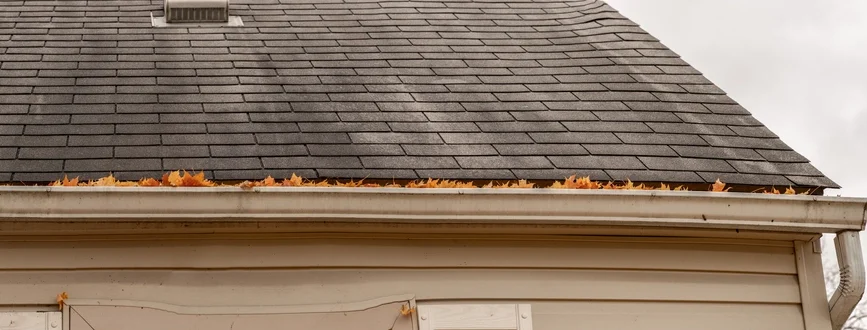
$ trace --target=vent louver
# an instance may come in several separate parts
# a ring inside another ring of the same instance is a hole
[[[167,23],[189,23],[212,22],[227,22],[229,19],[228,9],[229,5],[229,0],[165,0],[165,18]]]

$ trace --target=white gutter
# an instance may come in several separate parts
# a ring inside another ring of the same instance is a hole
[[[523,189],[453,189],[268,187],[245,190],[235,187],[198,188],[54,187],[0,187],[0,234],[4,223],[14,222],[18,227],[49,221],[96,223],[134,222],[138,223],[247,221],[252,222],[310,222],[444,224],[485,224],[583,225],[626,226],[748,230],[818,234],[863,230],[867,213],[867,199],[734,193],[652,191]]]
[[[830,299],[829,304],[833,329],[838,330],[842,329],[864,294],[865,288],[865,265],[863,259],[859,233],[855,231],[848,231],[837,234],[835,241],[836,251],[838,260],[840,280],[838,286]]]

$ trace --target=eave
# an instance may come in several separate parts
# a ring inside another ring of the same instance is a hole
[[[702,192],[594,190],[516,189],[453,189],[272,187],[248,189],[233,187],[197,188],[50,187],[2,187],[0,191],[0,235],[22,235],[51,232],[50,228],[131,234],[155,228],[204,228],[216,232],[231,225],[246,224],[255,229],[278,225],[288,227],[315,224],[320,228],[354,225],[397,226],[405,225],[428,226],[444,225],[471,226],[474,233],[483,234],[490,228],[520,225],[555,230],[578,227],[665,228],[707,230],[725,230],[816,234],[863,230],[867,219],[867,199],[834,197]]]

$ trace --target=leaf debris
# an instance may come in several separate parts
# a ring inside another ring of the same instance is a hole
[[[65,306],[65,300],[70,298],[69,297],[67,293],[68,292],[62,292],[56,296],[56,302],[58,303],[59,309],[61,309],[62,311],[64,304]]]
[[[524,180],[513,180],[496,183],[492,181],[486,184],[477,185],[472,181],[463,181],[431,178],[413,181],[403,184],[393,182],[388,184],[368,183],[363,179],[357,181],[351,180],[346,182],[322,180],[318,181],[306,180],[293,173],[291,177],[278,180],[270,176],[260,181],[246,181],[236,184],[223,184],[211,181],[205,178],[204,172],[192,173],[185,170],[164,173],[160,179],[150,178],[143,178],[137,181],[124,181],[118,180],[111,174],[93,181],[83,182],[77,177],[69,179],[65,175],[63,179],[52,182],[49,186],[67,187],[88,186],[141,187],[199,187],[234,186],[246,190],[261,187],[361,187],[384,188],[474,188],[505,189],[567,189],[590,190],[648,190],[671,191],[689,191],[685,186],[673,186],[663,183],[658,186],[651,186],[644,183],[637,184],[629,180],[622,182],[609,181],[607,182],[591,180],[589,176],[581,177],[573,175],[561,181],[554,181],[551,185],[543,187]],[[782,192],[773,186],[769,189],[758,189],[755,193],[793,195],[798,194],[794,188],[788,187]],[[732,188],[718,179],[707,189],[712,192],[727,192]],[[809,195],[811,191],[804,191],[800,195]]]

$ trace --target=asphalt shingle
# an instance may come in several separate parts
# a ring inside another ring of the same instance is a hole
[[[721,90],[659,41],[600,0],[586,0],[566,6],[545,0],[356,2],[351,1],[308,4],[269,0],[252,0],[229,9],[245,19],[245,27],[152,28],[150,14],[160,15],[161,6],[139,1],[2,2],[0,8],[8,22],[0,25],[0,180],[55,180],[65,172],[95,178],[111,172],[130,179],[182,168],[201,170],[217,180],[242,180],[298,174],[308,177],[411,179],[430,177],[453,179],[558,179],[575,174],[598,179],[708,183],[719,178],[733,184],[768,185],[837,186]]]

